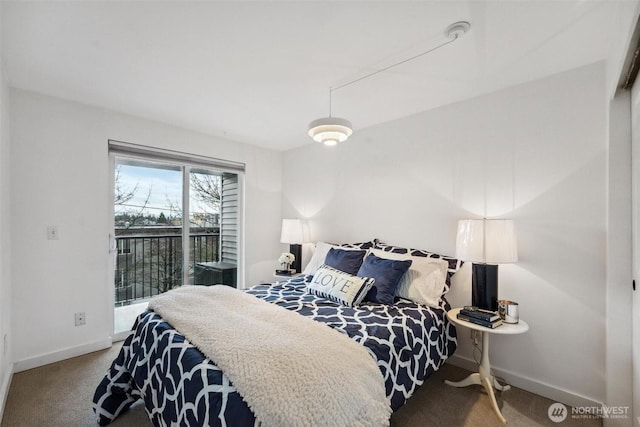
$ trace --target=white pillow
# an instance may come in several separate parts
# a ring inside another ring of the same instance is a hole
[[[331,248],[346,250],[363,250],[359,248],[342,247],[344,246],[334,245],[323,242],[317,242],[316,245],[315,250],[311,259],[304,269],[303,274],[308,275],[314,275],[319,268],[324,264],[326,256]]]
[[[312,280],[307,285],[307,292],[323,297],[327,298],[347,306],[352,307],[360,303],[374,283],[374,279],[355,276],[330,267],[323,264],[316,272]]]
[[[442,259],[413,256],[406,254],[398,254],[375,249],[371,249],[371,253],[381,258],[400,260],[411,260],[412,263],[409,269],[402,277],[396,291],[396,296],[414,301],[415,302],[436,308],[440,306],[440,300],[445,292],[446,278],[448,267],[448,262]]]

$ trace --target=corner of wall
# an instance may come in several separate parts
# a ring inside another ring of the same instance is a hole
[[[10,364],[7,371],[3,372],[4,376],[3,380],[0,384],[0,422],[3,418],[4,411],[8,395],[13,375],[13,366],[14,365]]]
[[[4,71],[4,61],[2,57],[2,42],[0,39],[0,421],[2,418],[13,374],[13,365],[11,347],[11,285],[10,238],[11,234],[10,219],[10,149],[9,126],[9,89],[6,82],[6,75]],[[2,6],[0,3],[0,22],[2,18]]]

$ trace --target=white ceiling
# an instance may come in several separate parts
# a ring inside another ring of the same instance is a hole
[[[333,115],[350,119],[356,130],[604,59],[607,53],[614,2],[586,1],[369,1],[327,2],[297,1],[167,2],[137,1],[2,2],[2,53],[9,85],[165,122],[233,140],[281,150],[314,143],[306,134],[308,122],[329,114],[329,88],[349,81],[443,43],[445,27],[461,19],[471,22],[471,30],[459,40],[420,58],[333,92]]]

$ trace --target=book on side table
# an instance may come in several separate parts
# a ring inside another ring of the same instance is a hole
[[[495,328],[503,324],[503,322],[498,313],[491,311],[487,310],[479,309],[475,307],[470,307],[466,306],[456,315],[459,319],[489,328]]]

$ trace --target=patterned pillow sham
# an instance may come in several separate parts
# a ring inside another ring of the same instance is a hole
[[[411,256],[441,259],[447,261],[448,265],[447,273],[445,281],[446,286],[443,295],[449,291],[451,284],[451,277],[462,267],[463,263],[462,261],[452,257],[442,255],[425,250],[408,248],[390,245],[381,242],[377,242],[374,247],[374,249],[378,249],[386,252],[398,254],[406,254]]]
[[[383,251],[379,249],[372,249],[371,254],[379,257],[397,260],[411,260],[412,263],[408,271],[401,277],[396,291],[395,296],[413,301],[417,303],[437,308],[440,307],[441,299],[445,291],[448,266],[448,262],[443,259],[413,256],[409,255]]]
[[[324,265],[323,265],[315,272],[313,279],[307,284],[307,291],[312,294],[330,299],[346,306],[353,307],[360,304],[374,282],[373,278],[360,277],[349,274]]]

